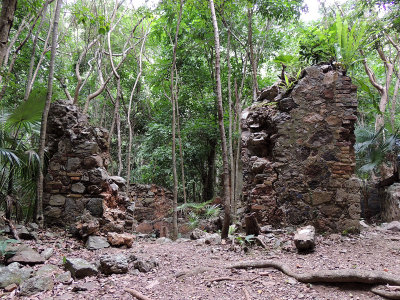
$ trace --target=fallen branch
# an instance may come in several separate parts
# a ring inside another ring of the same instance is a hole
[[[19,241],[20,241],[20,239],[18,235],[18,233],[14,225],[11,220],[8,219],[3,216],[4,217],[2,217],[5,222],[10,228],[12,234],[14,238],[15,239]]]
[[[221,277],[209,279],[205,280],[205,282],[211,282],[228,281],[237,281],[241,282],[248,281],[252,282],[259,278],[262,275],[258,275],[253,278],[247,279],[239,279],[228,277]]]
[[[248,261],[234,264],[228,267],[229,269],[262,268],[266,268],[271,267],[281,271],[287,275],[294,278],[299,281],[305,283],[359,283],[376,285],[377,284],[387,284],[400,285],[400,276],[392,275],[382,271],[374,271],[350,269],[334,270],[310,271],[305,274],[293,271],[290,267],[283,263],[273,260],[266,260],[262,261]]]
[[[124,290],[136,298],[140,300],[152,300],[152,299],[146,296],[135,290],[127,288],[124,289]]]
[[[400,299],[400,286],[398,290],[389,291],[382,288],[382,286],[378,286],[371,289],[371,292],[385,298],[397,300]]]
[[[267,245],[262,241],[263,240],[258,237],[256,236],[255,235],[254,239],[259,242],[261,246],[265,249],[267,249]]]

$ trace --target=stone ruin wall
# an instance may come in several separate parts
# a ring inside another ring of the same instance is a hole
[[[354,130],[357,108],[356,86],[352,84],[350,78],[335,70],[329,65],[307,67],[304,71],[300,80],[291,91],[285,92],[276,85],[262,91],[258,101],[242,113],[242,152],[244,183],[243,194],[247,212],[255,212],[260,224],[271,224],[276,226],[313,224],[320,232],[359,229],[360,207],[360,181],[353,176],[355,165],[355,155],[353,147],[355,140]]]
[[[108,137],[108,131],[103,128],[92,127],[89,123],[86,116],[82,114],[76,106],[64,101],[57,101],[50,106],[46,144],[50,158],[44,184],[44,211],[46,223],[74,227],[77,221],[87,222],[87,217],[98,219],[102,232],[113,231],[117,232],[130,231],[136,231],[140,233],[150,233],[161,230],[163,226],[170,229],[172,220],[168,220],[171,215],[172,193],[166,189],[153,185],[131,184],[127,193],[126,188],[126,182],[123,178],[109,175],[107,171],[110,160]]]
[[[45,219],[48,224],[54,224],[66,226],[72,226],[86,213],[100,220],[100,224],[106,230],[122,232],[125,228],[131,228],[133,221],[133,212],[129,210],[130,201],[125,192],[125,181],[122,177],[109,176],[106,169],[110,162],[108,138],[108,130],[91,126],[88,121],[86,116],[82,114],[76,106],[68,102],[58,101],[51,104],[48,120],[46,142],[49,158],[48,170],[44,183],[44,211]]]
[[[135,202],[134,216],[136,224],[135,231],[146,234],[157,231],[166,233],[162,228],[165,227],[172,231],[171,223],[172,225],[172,208],[173,196],[172,192],[164,188],[151,184],[146,185],[142,184],[130,184],[129,197]]]

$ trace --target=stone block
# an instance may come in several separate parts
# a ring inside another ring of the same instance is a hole
[[[59,194],[55,194],[50,196],[49,205],[54,206],[64,206],[65,204],[65,198],[64,196]]]
[[[323,191],[313,191],[311,195],[311,203],[314,207],[315,206],[326,203],[330,203],[332,200],[333,192]]]

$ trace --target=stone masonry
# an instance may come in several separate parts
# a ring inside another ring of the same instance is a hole
[[[172,208],[173,196],[172,192],[164,188],[151,184],[146,185],[140,184],[130,184],[129,197],[135,202],[134,217],[137,224],[135,231],[142,233],[151,233],[155,231],[161,231],[163,227],[167,227],[169,231],[172,230],[172,220],[170,220],[172,213]]]
[[[255,212],[259,222],[263,224],[271,224],[276,226],[312,224],[320,231],[332,231],[357,230],[359,226],[360,210],[360,181],[353,176],[355,165],[355,156],[353,146],[355,141],[354,130],[357,107],[356,86],[351,83],[351,79],[329,65],[307,67],[303,72],[301,78],[293,88],[287,90],[276,85],[262,91],[258,101],[242,113],[242,152],[244,183],[243,194],[247,212]]]
[[[107,130],[91,126],[88,122],[87,117],[81,113],[77,107],[68,102],[58,101],[51,104],[48,120],[46,142],[49,158],[48,170],[44,185],[44,208],[45,219],[48,224],[69,225],[75,224],[84,213],[88,212],[93,217],[99,219],[102,226],[109,225],[110,229],[122,231],[126,222],[131,227],[133,216],[126,213],[126,209],[131,204],[124,192],[126,181],[120,177],[109,176],[106,169],[109,164],[110,160]]]

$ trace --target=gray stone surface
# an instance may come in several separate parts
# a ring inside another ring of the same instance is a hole
[[[54,249],[52,248],[47,248],[45,249],[41,252],[41,255],[47,260],[53,255],[54,251]]]
[[[309,226],[302,227],[298,229],[297,230],[294,237],[294,242],[297,249],[301,252],[306,252],[313,251],[315,247],[315,229],[313,226],[309,225]]]
[[[79,183],[72,184],[71,189],[72,192],[82,194],[84,193],[86,188],[85,189],[85,185],[79,182]]]
[[[66,258],[66,261],[65,266],[66,270],[70,271],[73,277],[78,279],[83,278],[88,276],[92,276],[97,275],[98,271],[95,265],[90,263],[83,259],[79,258]]]
[[[23,266],[18,263],[12,263],[6,267],[0,267],[0,288],[4,288],[10,285],[15,283],[15,284],[19,285],[23,282],[29,278],[30,278],[33,273],[33,269],[31,268],[21,267]]]
[[[127,273],[128,271],[129,262],[127,257],[125,255],[121,254],[116,254],[118,255],[104,255],[100,257],[100,268],[101,272],[107,275],[114,274],[118,274]]]
[[[136,258],[135,262],[134,263],[134,268],[142,272],[146,273],[151,271],[158,266],[158,262],[156,260],[152,259]]]
[[[110,245],[107,241],[107,239],[101,236],[89,236],[87,241],[85,245],[86,248],[90,250],[96,250],[110,247]]]
[[[20,287],[20,294],[23,296],[28,296],[33,295],[39,292],[47,291],[52,290],[54,286],[54,282],[52,276],[35,276],[23,282]]]
[[[23,247],[18,249],[16,253],[10,258],[6,261],[9,263],[17,262],[23,264],[31,264],[29,265],[37,264],[41,264],[45,262],[45,261],[44,257],[40,255],[37,251],[29,247]]]

